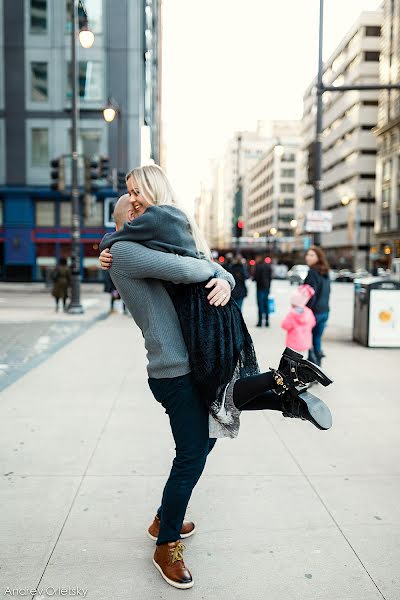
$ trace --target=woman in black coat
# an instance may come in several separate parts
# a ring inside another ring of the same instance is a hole
[[[247,290],[246,286],[245,281],[248,277],[248,273],[246,268],[243,263],[243,259],[241,255],[237,255],[234,262],[227,267],[227,269],[231,274],[234,278],[235,282],[235,286],[232,291],[231,296],[235,300],[241,312],[244,299],[247,295]]]
[[[315,290],[315,294],[310,300],[307,305],[313,311],[316,320],[316,324],[312,331],[313,341],[313,347],[309,353],[309,359],[319,366],[324,355],[321,344],[322,340],[322,336],[328,321],[329,315],[330,285],[330,281],[329,272],[330,268],[324,253],[322,249],[316,246],[312,246],[307,252],[305,258],[306,263],[309,267],[309,271],[304,283],[309,285]]]

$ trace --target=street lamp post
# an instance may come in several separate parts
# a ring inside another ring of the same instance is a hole
[[[83,313],[83,309],[80,299],[80,197],[78,181],[78,150],[77,146],[79,110],[78,105],[78,93],[77,78],[78,74],[77,53],[77,46],[76,46],[78,26],[78,0],[72,0],[71,5],[71,60],[72,96],[71,100],[72,118],[72,129],[71,134],[72,156],[71,184],[72,208],[72,261],[71,294],[71,301],[67,312],[74,314],[79,314]]]
[[[324,0],[319,0],[319,38],[318,61],[317,90],[316,135],[315,140],[314,167],[314,210],[321,210],[322,180],[322,144],[323,122],[323,94],[326,92],[333,92],[337,93],[349,91],[392,90],[400,90],[400,83],[392,84],[366,84],[344,85],[325,85],[323,81],[323,41],[324,19]],[[314,233],[314,244],[320,245],[320,233]]]
[[[82,0],[72,0],[71,5],[71,86],[72,93],[71,104],[72,123],[71,134],[71,153],[72,157],[71,174],[72,221],[72,249],[71,256],[72,260],[71,277],[71,301],[68,308],[68,312],[72,314],[81,314],[84,312],[80,298],[80,255],[81,251],[80,234],[80,196],[78,176],[78,128],[79,116],[78,93],[78,71],[77,48],[77,39],[79,30],[78,17],[78,8],[80,4],[83,9]],[[87,15],[84,27],[84,34],[80,41],[85,48],[89,48],[93,44],[94,38],[87,25]]]
[[[119,104],[113,97],[109,97],[107,104],[103,111],[103,116],[106,122],[111,124],[117,117],[117,173],[122,169],[122,160],[123,162],[122,153],[122,118],[121,109]]]

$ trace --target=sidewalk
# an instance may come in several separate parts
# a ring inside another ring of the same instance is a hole
[[[55,303],[49,289],[43,284],[4,283],[0,283],[0,338],[2,342],[0,350],[0,391],[15,381],[26,372],[47,358],[55,351],[84,331],[99,319],[104,318],[108,315],[109,305],[109,294],[104,294],[102,284],[86,284],[81,286],[81,303],[84,310],[84,314],[76,315],[66,313],[60,308],[59,312],[55,312]]]
[[[242,429],[238,440],[219,440],[189,505],[188,515],[199,526],[196,535],[187,541],[186,561],[196,581],[192,591],[182,592],[169,587],[150,563],[154,544],[144,535],[157,507],[174,452],[166,416],[148,390],[142,334],[127,317],[118,314],[99,322],[2,392],[0,402],[0,419],[4,426],[0,440],[2,510],[0,514],[0,599],[7,589],[43,588],[43,599],[56,587],[87,589],[86,598],[97,600],[147,600],[176,598],[182,593],[199,600],[394,600],[400,599],[400,454],[399,447],[400,405],[396,381],[400,351],[365,349],[346,341],[350,297],[337,287],[338,316],[333,317],[326,344],[327,370],[337,382],[320,392],[332,409],[335,427],[324,433],[299,420],[288,419],[273,411],[242,414]],[[260,365],[264,369],[276,364],[284,341],[277,314],[270,329],[256,329],[252,296],[245,301],[245,316],[256,344]],[[276,286],[278,305],[285,311],[289,287]]]

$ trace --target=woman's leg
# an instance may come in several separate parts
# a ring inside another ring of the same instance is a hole
[[[328,320],[329,313],[315,314],[316,320],[316,324],[312,331],[313,339],[313,345],[314,351],[317,356],[318,357],[322,352],[321,346],[322,336]]]
[[[241,410],[243,410],[245,405],[252,400],[268,391],[272,393],[272,391],[276,385],[272,372],[263,373],[238,379],[234,384],[233,393],[233,399],[235,406]]]
[[[271,391],[266,391],[243,405],[241,408],[242,411],[259,410],[272,410],[283,411],[282,397]]]

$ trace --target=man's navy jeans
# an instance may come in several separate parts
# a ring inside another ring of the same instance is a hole
[[[160,529],[157,545],[180,539],[180,533],[186,510],[192,491],[200,477],[206,464],[207,455],[215,445],[216,439],[209,439],[209,415],[206,405],[194,383],[190,373],[176,378],[148,378],[149,386],[156,400],[161,403],[169,417],[172,433],[175,441],[176,451],[169,477],[164,489],[161,505],[157,513],[160,518]]]

